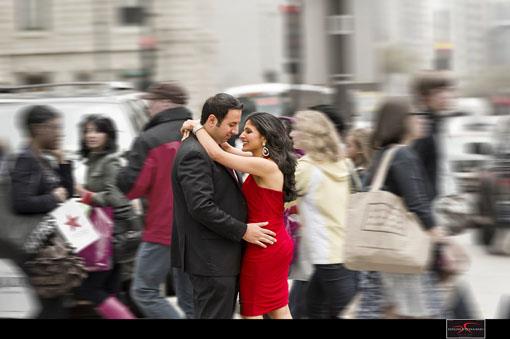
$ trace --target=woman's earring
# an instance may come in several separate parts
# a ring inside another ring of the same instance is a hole
[[[262,151],[262,155],[265,157],[269,157],[269,150],[265,145],[264,143]]]

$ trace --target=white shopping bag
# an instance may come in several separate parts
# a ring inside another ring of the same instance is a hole
[[[89,206],[77,202],[73,200],[69,200],[63,204],[52,212],[51,213],[56,219],[58,228],[67,241],[76,249],[75,252],[79,252],[83,249],[99,239],[99,235],[90,221],[87,215],[87,211],[89,210]]]

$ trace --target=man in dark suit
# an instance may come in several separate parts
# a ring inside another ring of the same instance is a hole
[[[172,240],[172,265],[180,268],[189,274],[192,282],[195,313],[196,318],[232,318],[235,308],[238,290],[238,277],[241,265],[243,240],[260,245],[273,243],[275,234],[271,231],[263,228],[267,223],[246,224],[246,204],[241,191],[241,179],[233,170],[211,160],[196,138],[192,135],[183,142],[176,156],[172,176],[174,199],[174,224]],[[208,99],[203,106],[201,120],[203,127],[219,145],[226,142],[233,136],[237,134],[243,106],[238,100],[228,94],[220,93]]]

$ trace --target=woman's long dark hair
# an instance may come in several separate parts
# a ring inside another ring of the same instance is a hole
[[[254,112],[245,119],[251,122],[266,140],[266,146],[269,151],[269,156],[278,166],[284,176],[284,185],[283,190],[286,202],[294,200],[297,197],[295,185],[295,172],[297,161],[293,151],[293,143],[289,136],[283,123],[276,117],[268,113],[262,112]]]
[[[372,135],[372,147],[375,149],[381,149],[387,147],[388,145],[401,143],[407,132],[407,127],[406,123],[412,108],[406,99],[396,97],[394,98],[389,98],[382,103],[376,112],[376,116],[374,133]]]
[[[87,125],[91,123],[96,127],[97,131],[103,133],[107,134],[107,139],[104,151],[109,154],[110,153],[114,153],[118,150],[117,139],[117,132],[115,124],[112,119],[97,114],[93,114],[85,117],[80,124],[80,150],[79,152],[82,157],[87,158],[91,151],[86,145],[85,138],[85,130]]]

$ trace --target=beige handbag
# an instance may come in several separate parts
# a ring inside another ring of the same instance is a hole
[[[350,269],[364,271],[378,271],[396,273],[421,273],[427,268],[431,254],[432,239],[423,229],[417,216],[413,213],[409,212],[402,199],[390,192],[380,191],[385,179],[395,152],[404,145],[397,145],[389,149],[384,155],[374,178],[369,192],[362,192],[351,195],[347,215],[347,222],[345,246],[345,266]]]

